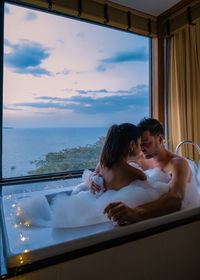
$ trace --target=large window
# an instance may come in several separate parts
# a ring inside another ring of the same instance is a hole
[[[149,115],[149,38],[84,22],[10,4],[5,4],[4,39],[3,123],[3,178],[26,176],[78,170],[88,168],[94,168],[98,161],[106,132],[109,126],[115,123],[129,122],[136,123],[143,117]]]
[[[4,17],[4,54],[3,77],[3,146],[2,153],[3,179],[11,179],[11,186],[7,182],[2,186],[1,209],[1,215],[5,240],[4,248],[6,253],[5,260],[2,256],[1,274],[6,273],[6,267],[11,270],[40,260],[60,254],[83,248],[89,244],[95,244],[96,240],[88,242],[86,237],[113,229],[113,223],[92,224],[90,227],[58,229],[43,224],[34,227],[28,219],[24,222],[19,219],[21,202],[27,201],[29,206],[33,203],[29,218],[33,217],[36,212],[42,215],[53,209],[54,198],[58,195],[65,195],[70,196],[77,184],[82,182],[80,177],[54,181],[49,175],[44,181],[34,182],[33,175],[54,174],[64,172],[75,173],[90,168],[94,168],[98,162],[106,133],[110,125],[128,122],[137,124],[141,118],[149,116],[149,38],[75,19],[6,3]],[[71,248],[70,241],[80,240],[77,247]],[[20,181],[25,176],[29,176],[28,182]],[[101,236],[98,242],[105,240]],[[92,205],[87,205],[93,212]],[[69,216],[73,213],[70,207]]]

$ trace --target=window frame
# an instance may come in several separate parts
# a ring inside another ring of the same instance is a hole
[[[0,105],[0,125],[1,129],[0,136],[0,160],[1,158],[0,165],[0,196],[2,193],[2,186],[20,183],[27,183],[62,179],[82,177],[81,176],[84,170],[77,170],[52,173],[38,175],[24,176],[5,178],[3,178],[3,172],[2,168],[3,164],[3,159],[2,154],[3,150],[3,71],[4,63],[3,59],[4,49],[4,7],[5,3],[10,3],[19,6],[37,10],[53,14],[62,16],[70,19],[74,19],[106,27],[130,33],[135,33],[128,30],[121,29],[116,27],[108,26],[104,23],[100,23],[85,19],[81,19],[77,16],[68,15],[53,11],[44,8],[34,7],[33,5],[25,3],[19,3],[14,1],[6,0],[8,1],[2,0],[0,6],[1,27],[0,34],[0,58],[1,56],[0,63],[1,72],[0,79],[0,92],[1,96]],[[153,90],[152,86],[153,74],[153,66],[152,68],[153,60],[153,54],[152,56],[153,48],[153,39],[149,36],[141,35],[149,38],[149,114],[151,118],[153,115]]]
[[[9,3],[18,5],[18,6],[30,8],[69,18],[83,20],[79,18],[74,16],[66,15],[53,11],[47,10],[49,9],[35,7],[26,3],[20,3],[13,1],[7,0],[9,1],[2,0],[0,3],[0,66],[1,70],[0,79],[0,92],[1,96],[0,105],[0,125],[1,129],[0,136],[0,227],[3,232],[2,215],[2,204],[1,206],[2,191],[3,187],[10,185],[21,184],[26,184],[35,182],[60,180],[61,179],[69,179],[81,177],[83,170],[78,170],[66,172],[61,172],[38,175],[26,176],[15,177],[9,178],[3,178],[2,168],[3,164],[2,152],[3,146],[3,77],[3,71],[4,63],[3,59],[4,51],[4,7],[5,3]],[[151,229],[146,231],[133,234],[129,234],[118,238],[113,239],[81,249],[53,257],[48,258],[16,269],[12,269],[7,272],[6,277],[7,278],[22,274],[55,264],[68,260],[71,260],[96,252],[119,245],[148,236],[157,232],[161,232],[166,229],[165,225],[164,227],[158,227],[153,233]],[[149,36],[149,108],[150,116],[152,116],[153,112],[152,108],[153,92],[152,82],[153,78],[153,54],[152,56],[153,48],[153,39]],[[84,19],[83,21],[107,27],[106,24],[103,24]],[[132,33],[134,33],[130,31],[126,31],[122,29],[108,26],[110,28]],[[5,249],[5,237],[3,233],[3,249]]]

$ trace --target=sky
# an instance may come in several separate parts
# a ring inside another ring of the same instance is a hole
[[[149,115],[149,39],[146,37],[78,20],[72,19],[14,5],[6,3],[5,7],[4,28],[4,109],[3,120],[4,126],[24,128],[51,127],[107,127],[115,123],[131,122],[136,124],[142,118]]]

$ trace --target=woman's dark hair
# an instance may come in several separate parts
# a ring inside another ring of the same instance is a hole
[[[128,156],[129,150],[129,145],[132,140],[137,144],[140,134],[138,127],[132,124],[128,123],[122,123],[124,124],[117,125],[113,125],[109,128],[104,144],[102,151],[100,160],[100,164],[104,166],[105,167],[111,168],[113,164],[121,160],[125,157]]]
[[[142,119],[138,125],[138,127],[140,130],[141,135],[144,131],[149,131],[151,136],[155,136],[160,134],[163,135],[164,135],[164,131],[162,125],[158,120],[151,118],[146,118]]]

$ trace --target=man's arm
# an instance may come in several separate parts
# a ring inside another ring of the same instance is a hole
[[[104,213],[105,214],[107,213],[109,219],[116,221],[119,225],[136,223],[137,222],[147,219],[160,216],[174,212],[180,210],[181,206],[181,201],[180,197],[171,192],[168,192],[160,197],[159,199],[153,202],[149,203],[133,208],[128,207],[128,206],[121,202],[117,202],[111,203],[105,208]]]
[[[144,220],[150,218],[156,217],[171,213],[181,209],[182,200],[184,199],[185,189],[188,178],[190,171],[187,161],[181,158],[176,158],[172,163],[172,174],[171,187],[168,193],[164,194],[157,200],[153,202],[149,203],[133,208],[131,208],[120,202],[111,203],[105,208],[104,213],[108,213],[108,218],[118,222],[119,225],[125,224],[129,224]]]
[[[172,161],[172,177],[170,185],[171,185],[171,189],[170,187],[171,192],[178,196],[183,200],[185,195],[186,184],[190,181],[192,174],[187,161],[184,158],[176,156]]]

